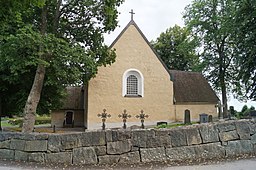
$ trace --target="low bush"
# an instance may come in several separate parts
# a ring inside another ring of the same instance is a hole
[[[35,125],[46,124],[50,124],[51,122],[51,118],[49,117],[36,117],[35,124]],[[11,119],[7,122],[12,125],[16,125],[21,126],[22,122],[23,122],[23,118],[18,118],[14,119]]]

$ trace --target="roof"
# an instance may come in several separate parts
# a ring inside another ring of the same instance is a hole
[[[62,108],[60,109],[65,109],[65,110],[69,109],[74,110],[74,109],[76,110],[83,109],[84,103],[84,95],[83,88],[81,87],[76,87],[68,86],[70,87],[66,87],[67,96],[64,99],[64,103]]]
[[[212,103],[216,103],[220,100],[219,99],[211,87],[208,82],[203,76],[201,73],[195,72],[188,72],[184,71],[170,70],[171,78],[173,82],[174,96],[174,101],[177,103],[191,102],[191,103],[195,102]]]
[[[151,49],[160,62],[169,74],[170,74],[168,68],[160,57],[150,43],[147,39],[146,37],[140,29],[133,19],[126,25],[126,26],[122,31],[112,43],[110,46],[110,48],[114,48],[113,47],[117,41],[121,38],[124,33],[129,27],[129,26],[133,25],[138,31],[144,40]]]

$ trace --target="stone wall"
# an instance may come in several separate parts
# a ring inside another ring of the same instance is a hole
[[[102,164],[125,163],[153,162],[158,161],[172,161],[189,160],[208,159],[221,158],[246,154],[252,154],[256,153],[256,122],[248,120],[241,120],[239,121],[229,121],[220,123],[208,124],[194,125],[169,129],[125,130],[88,131],[88,132],[68,134],[51,134],[33,133],[29,134],[17,133],[8,133],[4,132],[0,133],[0,159],[6,159],[28,161],[50,163],[79,164]]]

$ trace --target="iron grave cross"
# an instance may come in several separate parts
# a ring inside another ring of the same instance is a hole
[[[129,12],[131,15],[131,20],[133,20],[133,16],[135,13],[134,14],[133,9],[131,9],[131,12]]]

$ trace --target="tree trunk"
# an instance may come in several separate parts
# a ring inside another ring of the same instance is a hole
[[[0,131],[2,131],[1,119],[2,115],[2,97],[0,95]]]
[[[35,120],[35,116],[37,108],[37,106],[39,102],[43,85],[44,81],[45,73],[45,67],[42,65],[38,65],[36,72],[35,78],[29,95],[24,109],[24,117],[22,129],[22,132],[32,132],[34,128]]]
[[[38,104],[40,100],[42,88],[44,83],[45,71],[45,66],[39,63],[37,67],[37,68],[33,84],[28,97],[26,103],[24,110],[24,117],[22,129],[22,132],[33,132],[35,121],[36,112]],[[46,30],[47,26],[47,5],[45,5],[42,9],[41,18],[42,16],[40,31],[42,35],[45,35]],[[38,57],[42,57],[41,58],[46,54],[42,54],[42,55]],[[38,49],[41,50],[43,49]]]
[[[225,81],[223,82],[221,82],[221,88],[222,94],[222,98],[223,112],[223,118],[227,118],[228,116],[227,112],[228,112],[227,106],[228,108],[227,104],[227,100],[226,87]]]

